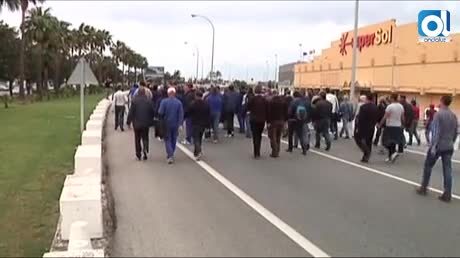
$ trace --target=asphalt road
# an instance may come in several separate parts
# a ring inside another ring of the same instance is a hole
[[[424,198],[415,194],[413,183],[419,183],[424,156],[407,152],[394,164],[383,163],[384,156],[374,154],[369,165],[364,166],[358,162],[361,154],[351,140],[341,140],[334,142],[331,152],[318,151],[310,152],[305,158],[299,151],[289,154],[283,151],[278,159],[268,158],[269,149],[268,138],[263,140],[262,160],[252,160],[251,155],[251,141],[239,135],[232,139],[225,139],[219,144],[204,143],[204,161],[197,163],[188,157],[189,151],[177,150],[177,163],[171,166],[166,165],[163,144],[155,140],[151,140],[151,153],[147,162],[135,161],[132,131],[114,132],[111,119],[107,128],[110,182],[113,190],[118,226],[112,245],[113,256],[317,256],[322,253],[332,256],[457,256],[460,252],[460,224],[457,219],[460,212],[460,202],[456,200],[449,204],[438,201],[435,192]],[[441,190],[441,166],[436,166],[432,186]],[[458,176],[460,164],[454,164],[454,177]],[[455,193],[460,193],[459,188],[455,185]]]

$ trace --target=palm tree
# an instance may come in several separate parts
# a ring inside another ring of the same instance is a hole
[[[126,53],[126,48],[127,50],[126,44],[118,40],[111,48],[112,55],[118,67],[121,61],[122,65],[122,84],[124,87],[125,83],[125,77],[124,79],[125,73],[125,69],[126,57],[125,59]]]
[[[35,8],[31,10],[30,9],[29,14],[26,18],[24,25],[25,32],[25,36],[31,41],[32,45],[36,45],[38,47],[39,55],[39,69],[40,73],[39,78],[39,87],[37,87],[39,95],[41,99],[43,95],[43,86],[46,92],[48,91],[48,65],[50,57],[50,52],[52,52],[48,50],[52,45],[56,37],[55,34],[58,29],[58,20],[51,15],[49,7],[44,10],[40,7]],[[43,77],[42,79],[41,72],[43,70]],[[43,80],[46,83],[43,85]]]
[[[16,0],[20,3],[21,11],[21,23],[20,27],[21,37],[20,51],[19,70],[20,68],[19,79],[20,83],[19,84],[19,95],[21,99],[24,99],[24,88],[23,84],[25,77],[25,73],[24,69],[25,65],[25,40],[26,40],[24,35],[25,33],[25,29],[24,27],[26,14],[30,3],[34,4],[35,6],[38,2],[41,3],[45,2],[45,0]],[[12,0],[10,0],[11,3]]]
[[[71,24],[67,22],[63,21],[57,21],[58,24],[57,29],[58,29],[55,34],[53,40],[53,45],[55,53],[55,58],[54,56],[55,64],[55,70],[54,89],[56,94],[57,94],[61,83],[60,74],[61,69],[60,69],[64,59],[71,55],[72,43],[72,36],[71,32],[69,28]]]
[[[98,55],[99,60],[98,69],[98,73],[99,81],[103,81],[102,74],[102,63],[104,60],[104,52],[106,48],[112,45],[112,37],[108,31],[104,30],[97,30],[96,35],[96,39],[98,50]]]
[[[7,8],[7,9],[11,11],[16,11],[18,10],[20,6],[19,7],[20,2],[17,0],[0,0],[0,13],[2,10],[2,8],[5,4]]]

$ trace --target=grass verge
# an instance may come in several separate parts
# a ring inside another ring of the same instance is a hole
[[[7,109],[0,108],[0,256],[29,257],[41,257],[44,252],[48,251],[54,234],[59,214],[59,197],[66,174],[73,173],[73,157],[76,147],[80,142],[80,102],[78,96],[66,99],[61,99],[24,105],[13,104]],[[87,96],[85,105],[86,120],[95,106],[104,94]]]

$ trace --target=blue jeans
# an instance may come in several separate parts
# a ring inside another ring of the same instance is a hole
[[[167,158],[173,158],[176,149],[176,145],[178,133],[178,127],[172,127],[168,126],[167,125],[166,130],[164,137],[165,147],[167,155]]]
[[[213,134],[213,138],[214,140],[218,140],[218,131],[220,120],[221,113],[220,112],[216,112],[211,114],[211,122]]]
[[[244,121],[245,127],[245,133],[247,138],[252,138],[252,133],[250,125],[250,116],[248,113],[245,117]]]
[[[243,114],[240,110],[240,112],[238,112],[237,117],[239,125],[239,132],[241,133],[245,133],[246,129],[245,131],[245,116],[247,115]]]
[[[186,140],[188,143],[192,143],[192,138],[193,134],[192,127],[192,123],[191,118],[187,118],[186,120],[185,118],[185,124],[186,136]]]
[[[427,188],[431,177],[432,169],[439,157],[441,157],[442,161],[443,172],[444,186],[444,194],[451,196],[452,192],[452,160],[453,150],[443,151],[438,151],[434,154],[431,153],[430,149],[429,149],[425,160],[424,167],[422,183],[422,187]]]

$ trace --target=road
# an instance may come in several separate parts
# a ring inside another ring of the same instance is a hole
[[[105,137],[108,143],[109,177],[114,197],[118,226],[112,245],[112,256],[336,256],[457,256],[460,252],[460,224],[457,219],[460,212],[459,197],[449,204],[439,202],[432,191],[428,197],[422,197],[415,194],[414,185],[419,182],[424,156],[407,152],[393,165],[383,162],[385,157],[374,153],[370,163],[364,166],[358,162],[361,154],[351,140],[336,140],[330,152],[313,150],[305,157],[298,151],[291,154],[283,152],[278,160],[269,158],[269,141],[264,137],[262,160],[252,160],[251,155],[251,141],[239,135],[232,139],[225,139],[219,144],[204,143],[204,161],[196,162],[190,158],[190,146],[179,146],[176,164],[168,166],[165,161],[164,145],[156,140],[152,140],[149,161],[135,161],[132,131],[121,132],[113,130],[113,114],[110,115]],[[432,187],[441,189],[441,166],[435,166]],[[459,164],[454,162],[454,177],[458,176]],[[459,186],[455,185],[454,192],[459,193]]]

